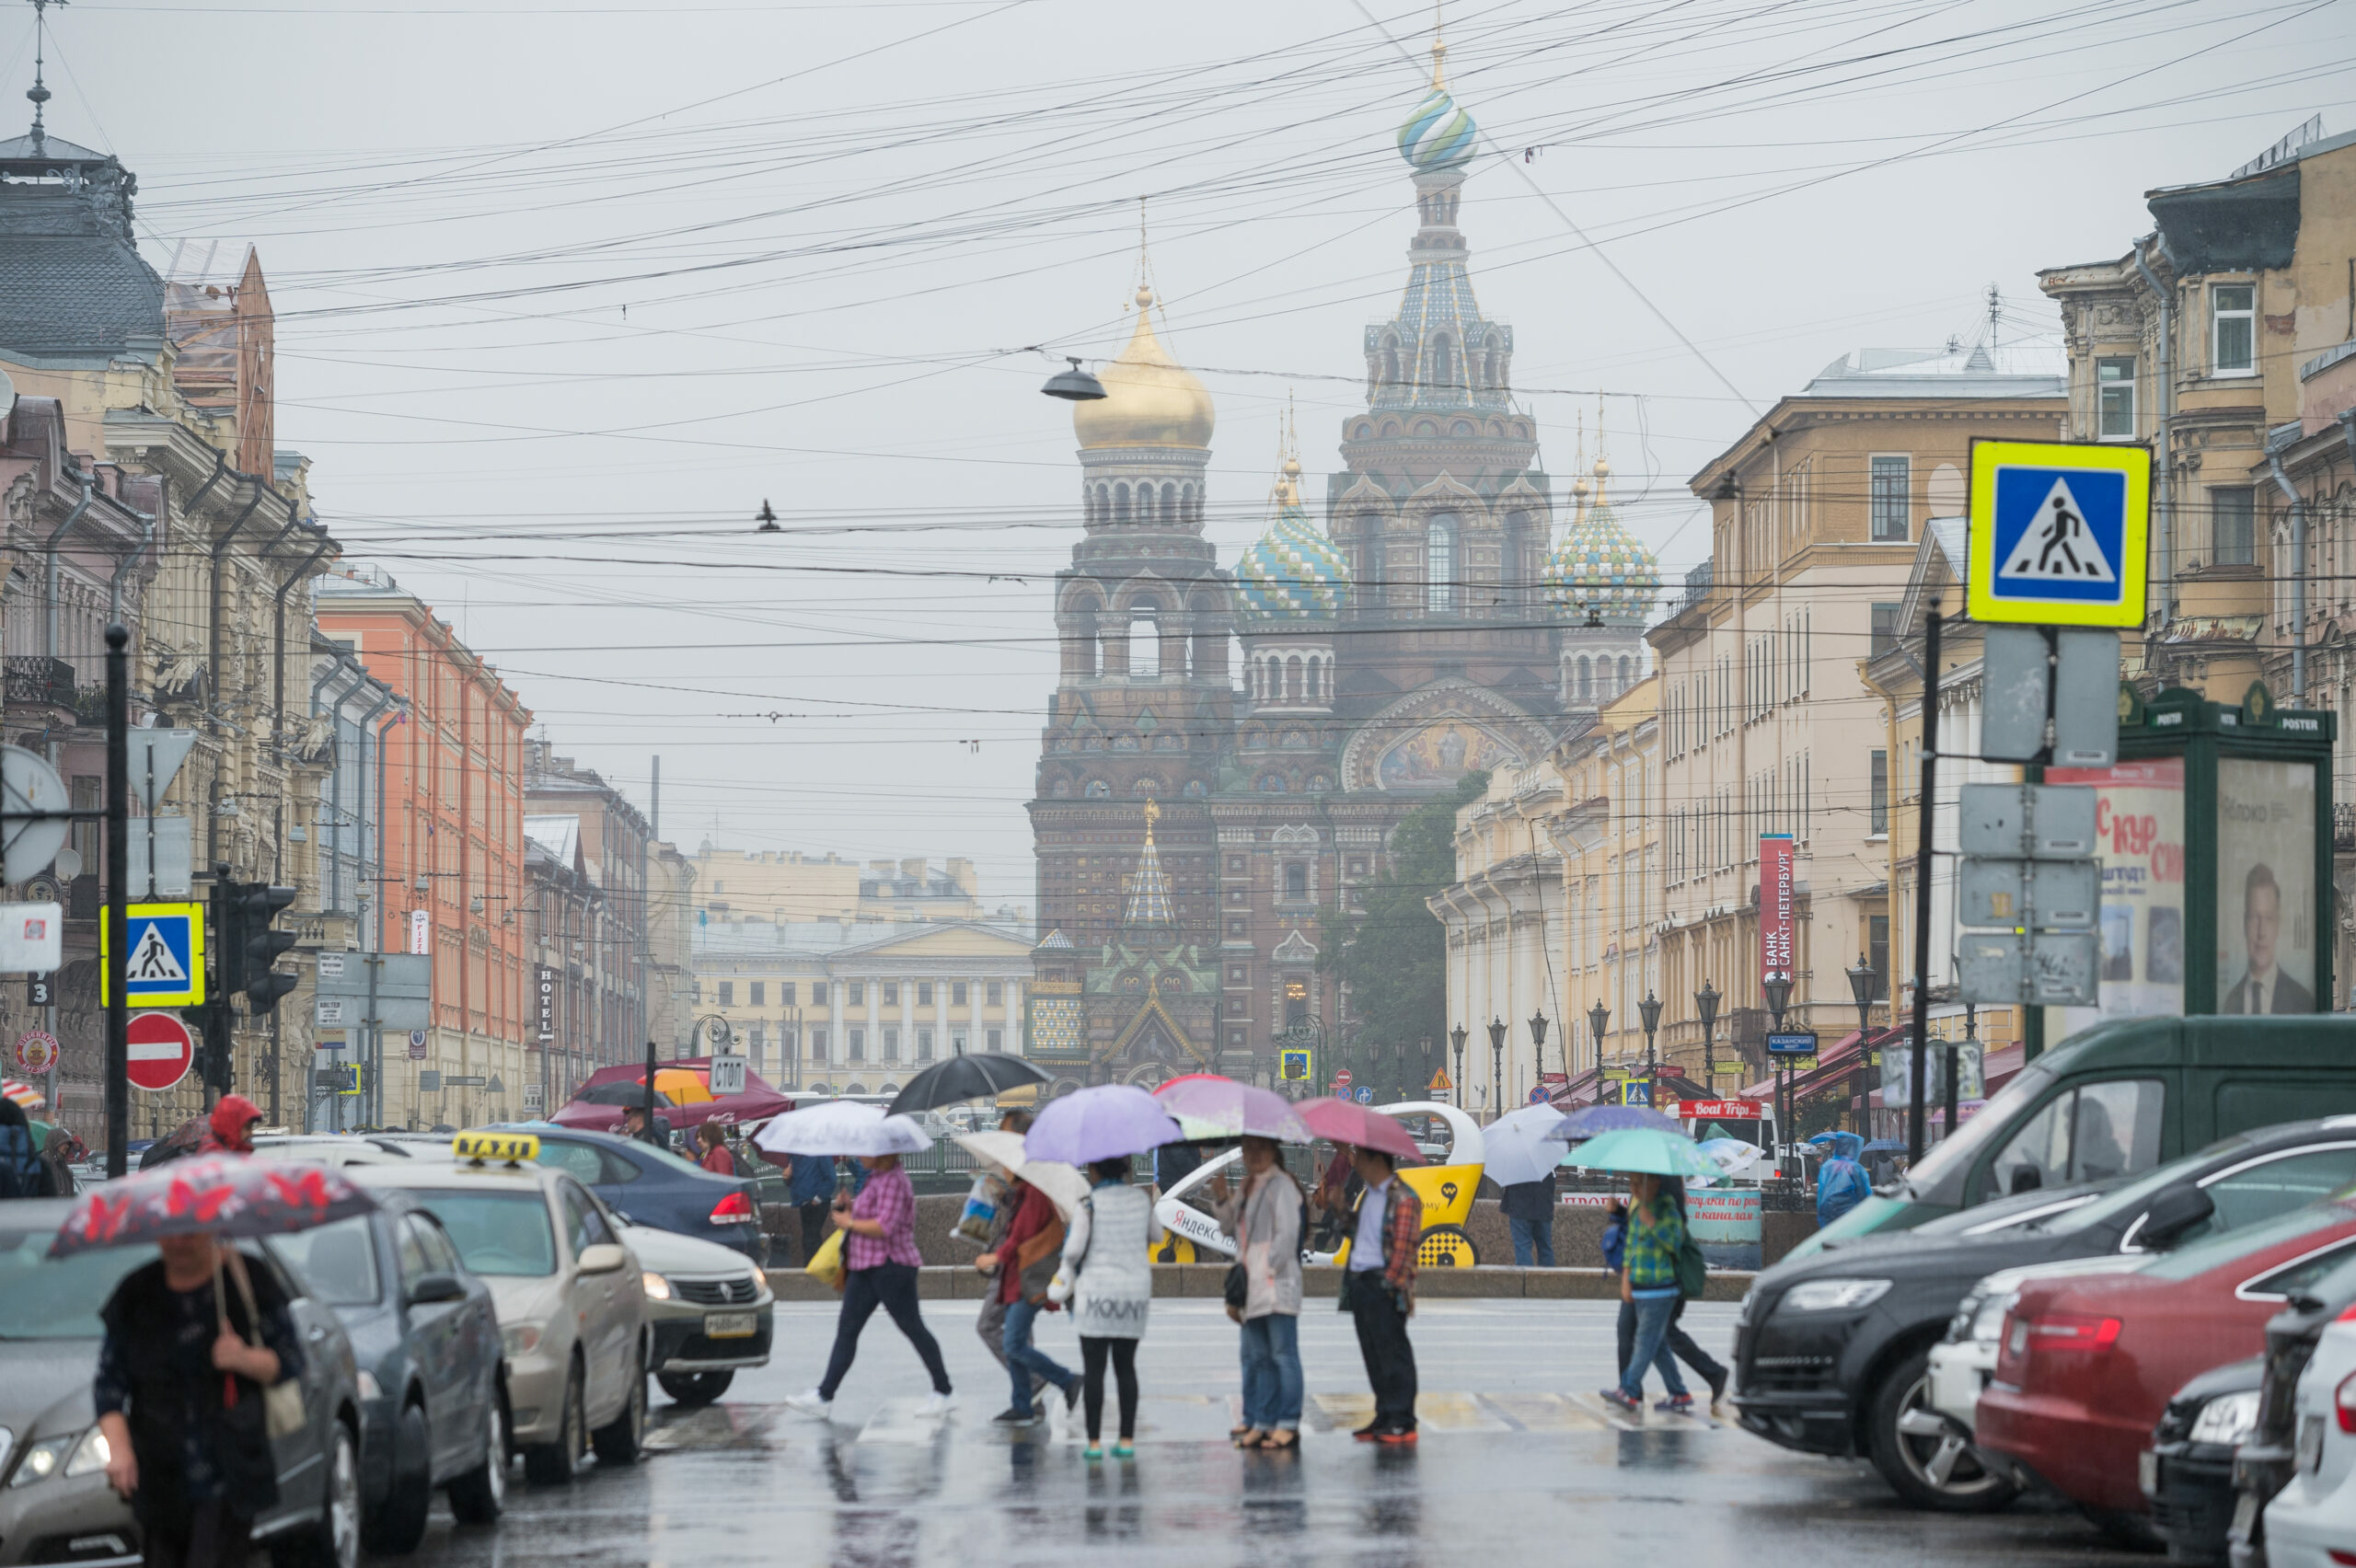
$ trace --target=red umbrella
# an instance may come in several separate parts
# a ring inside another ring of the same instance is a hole
[[[190,1158],[99,1186],[72,1210],[49,1249],[52,1258],[99,1248],[152,1242],[167,1236],[209,1232],[227,1236],[258,1236],[303,1230],[375,1209],[375,1200],[332,1168],[319,1165],[218,1155]]]
[[[703,1101],[659,1108],[659,1113],[674,1132],[686,1133],[707,1120],[733,1125],[760,1122],[794,1109],[794,1101],[748,1069],[745,1091]],[[558,1125],[595,1131],[618,1132],[623,1124],[625,1107],[575,1098],[549,1118]],[[583,1091],[618,1082],[638,1086],[637,1096],[629,1104],[643,1104],[644,1066],[626,1063],[599,1069],[583,1085]],[[662,1061],[660,1068],[709,1071],[709,1056]]]
[[[1397,1119],[1338,1097],[1317,1097],[1302,1101],[1298,1108],[1301,1118],[1316,1135],[1331,1141],[1375,1149],[1409,1162],[1423,1163],[1423,1155]]]

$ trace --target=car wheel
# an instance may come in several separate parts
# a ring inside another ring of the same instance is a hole
[[[643,1354],[634,1361],[634,1371],[624,1407],[612,1422],[594,1433],[594,1445],[601,1465],[627,1465],[634,1463],[641,1452],[646,1424],[648,1403]]]
[[[361,1551],[362,1500],[357,1447],[350,1428],[340,1420],[331,1422],[332,1443],[325,1485],[326,1496],[319,1517],[308,1529],[288,1542],[293,1559],[306,1568],[357,1568]]]
[[[2146,1514],[2082,1505],[2081,1512],[2112,1543],[2133,1551],[2153,1551],[2162,1550],[2166,1544]]]
[[[697,1373],[668,1373],[658,1375],[658,1382],[665,1393],[674,1401],[683,1405],[700,1406],[711,1403],[726,1391],[733,1380],[733,1369]]]
[[[432,1499],[430,1437],[424,1409],[416,1403],[406,1404],[395,1420],[392,1435],[392,1479],[386,1497],[364,1516],[363,1541],[371,1554],[405,1555],[417,1550],[427,1527]]]
[[[525,1452],[526,1480],[537,1485],[564,1484],[575,1478],[585,1445],[585,1420],[582,1372],[577,1361],[569,1374],[564,1395],[563,1413],[558,1437],[551,1443],[534,1445]]]
[[[1472,1267],[1478,1264],[1477,1251],[1469,1234],[1460,1226],[1443,1223],[1430,1227],[1423,1232],[1417,1247],[1417,1267],[1422,1268],[1447,1267]]]
[[[448,1498],[454,1515],[461,1524],[483,1525],[496,1522],[503,1510],[509,1462],[505,1410],[501,1397],[495,1389],[486,1404],[484,1460],[480,1466],[456,1478],[448,1486]]]
[[[1903,1358],[1874,1391],[1868,1410],[1868,1445],[1875,1466],[1900,1498],[1913,1506],[1946,1512],[1968,1513],[1993,1511],[2010,1504],[2019,1489],[2008,1476],[1988,1464],[1960,1428],[1931,1405],[1927,1346]]]

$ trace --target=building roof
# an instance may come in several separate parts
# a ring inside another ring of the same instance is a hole
[[[1606,624],[1641,627],[1648,620],[1662,584],[1656,558],[1622,525],[1604,490],[1610,473],[1609,462],[1600,458],[1595,465],[1594,505],[1588,506],[1586,478],[1575,481],[1576,515],[1547,563],[1543,581],[1548,598],[1555,606],[1579,614],[1592,609]]]
[[[1155,294],[1142,284],[1136,293],[1137,322],[1129,343],[1115,360],[1103,366],[1099,377],[1106,394],[1103,398],[1076,401],[1073,405],[1074,430],[1081,448],[1141,447],[1207,448],[1217,421],[1212,399],[1201,381],[1171,356],[1152,330],[1151,315]]]
[[[0,144],[0,351],[36,356],[116,355],[138,340],[159,348],[165,333],[162,280],[139,254],[130,232],[127,176],[112,180],[9,179],[8,149],[27,140]]]
[[[826,958],[849,954],[948,931],[976,931],[1019,944],[1026,952],[1033,944],[1029,931],[1019,925],[976,920],[942,921],[819,920],[781,922],[757,921],[709,923],[699,919],[693,930],[693,950],[698,959],[753,959]]]
[[[577,815],[529,814],[524,818],[524,833],[527,840],[546,849],[553,859],[569,867],[577,864],[580,841],[580,820]]]
[[[1894,398],[1915,397],[1992,398],[2062,397],[2066,393],[2067,349],[2058,344],[2032,340],[2004,346],[1950,344],[1941,349],[1857,349],[1844,354],[1821,370],[1796,396],[1807,398]]]

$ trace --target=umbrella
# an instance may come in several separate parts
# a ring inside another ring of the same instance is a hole
[[[1023,1139],[1027,1158],[1058,1160],[1076,1166],[1127,1156],[1184,1138],[1184,1130],[1149,1093],[1134,1085],[1108,1084],[1081,1089],[1047,1103]]]
[[[28,1111],[45,1106],[45,1098],[40,1090],[19,1080],[11,1078],[0,1081],[0,1096]]]
[[[642,1076],[638,1081],[618,1081],[587,1086],[576,1092],[572,1103],[608,1106],[621,1108],[644,1107],[646,1096]],[[673,1107],[676,1102],[658,1087],[653,1100],[658,1109]]]
[[[321,1165],[214,1155],[179,1159],[162,1170],[145,1171],[98,1187],[73,1208],[51,1245],[49,1256],[59,1257],[91,1249],[151,1242],[169,1235],[210,1233],[230,1236],[258,1236],[301,1231],[375,1209],[375,1200],[336,1170]]]
[[[1750,1173],[1759,1165],[1771,1159],[1764,1149],[1745,1140],[1730,1137],[1717,1137],[1701,1141],[1697,1146],[1704,1154],[1718,1165],[1727,1177],[1739,1177]]]
[[[788,1155],[866,1156],[919,1152],[930,1147],[930,1140],[915,1120],[904,1115],[888,1115],[880,1106],[850,1101],[830,1101],[776,1116],[754,1137],[756,1147]]]
[[[1045,1193],[1067,1222],[1087,1195],[1091,1187],[1087,1177],[1071,1165],[1061,1161],[1025,1159],[1022,1136],[1010,1133],[987,1132],[953,1135],[953,1140],[974,1154],[976,1158]]]
[[[1421,1163],[1424,1158],[1406,1131],[1395,1118],[1352,1101],[1331,1097],[1318,1097],[1304,1101],[1299,1107],[1300,1115],[1316,1136],[1339,1143],[1374,1149],[1408,1161]]]
[[[1021,1056],[997,1053],[968,1055],[960,1052],[916,1073],[894,1099],[888,1110],[894,1114],[903,1114],[993,1096],[1015,1089],[1050,1081],[1050,1075]]]
[[[792,1109],[794,1101],[756,1074],[747,1071],[745,1091],[713,1098],[708,1089],[709,1058],[687,1058],[659,1067],[656,1076],[658,1107],[674,1132],[688,1133],[706,1120],[747,1126]],[[593,1074],[586,1087],[550,1118],[559,1125],[598,1131],[618,1131],[627,1108],[644,1105],[644,1070],[641,1066],[611,1066]],[[675,1077],[695,1086],[696,1097],[682,1101],[676,1093],[664,1099]],[[618,1101],[606,1095],[618,1085]]]
[[[1483,1129],[1484,1141],[1484,1171],[1502,1187],[1544,1180],[1560,1161],[1564,1146],[1548,1136],[1565,1119],[1563,1113],[1549,1105],[1537,1104],[1506,1113]]]
[[[1314,1137],[1293,1103],[1274,1092],[1217,1075],[1198,1074],[1169,1081],[1155,1090],[1153,1098],[1181,1123],[1190,1142],[1253,1136],[1298,1144],[1311,1143]]]
[[[1614,1131],[1629,1129],[1649,1129],[1683,1136],[1683,1127],[1676,1119],[1642,1106],[1595,1105],[1569,1113],[1547,1136],[1572,1143]]]
[[[144,1171],[174,1160],[194,1151],[212,1129],[204,1117],[191,1117],[162,1138],[152,1141],[140,1156],[139,1169]]]
[[[1877,1139],[1865,1145],[1861,1150],[1864,1154],[1885,1153],[1904,1153],[1909,1146],[1901,1140],[1888,1139]]]
[[[1648,1128],[1626,1128],[1592,1138],[1573,1151],[1569,1163],[1587,1169],[1712,1179],[1722,1175],[1721,1168],[1688,1137]]]

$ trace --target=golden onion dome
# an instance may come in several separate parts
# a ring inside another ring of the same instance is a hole
[[[1138,318],[1132,338],[1119,357],[1098,372],[1107,396],[1074,404],[1074,430],[1082,449],[1141,446],[1207,448],[1216,423],[1212,398],[1200,381],[1169,356],[1152,329],[1149,308],[1154,299],[1150,289],[1141,286],[1137,293]]]

